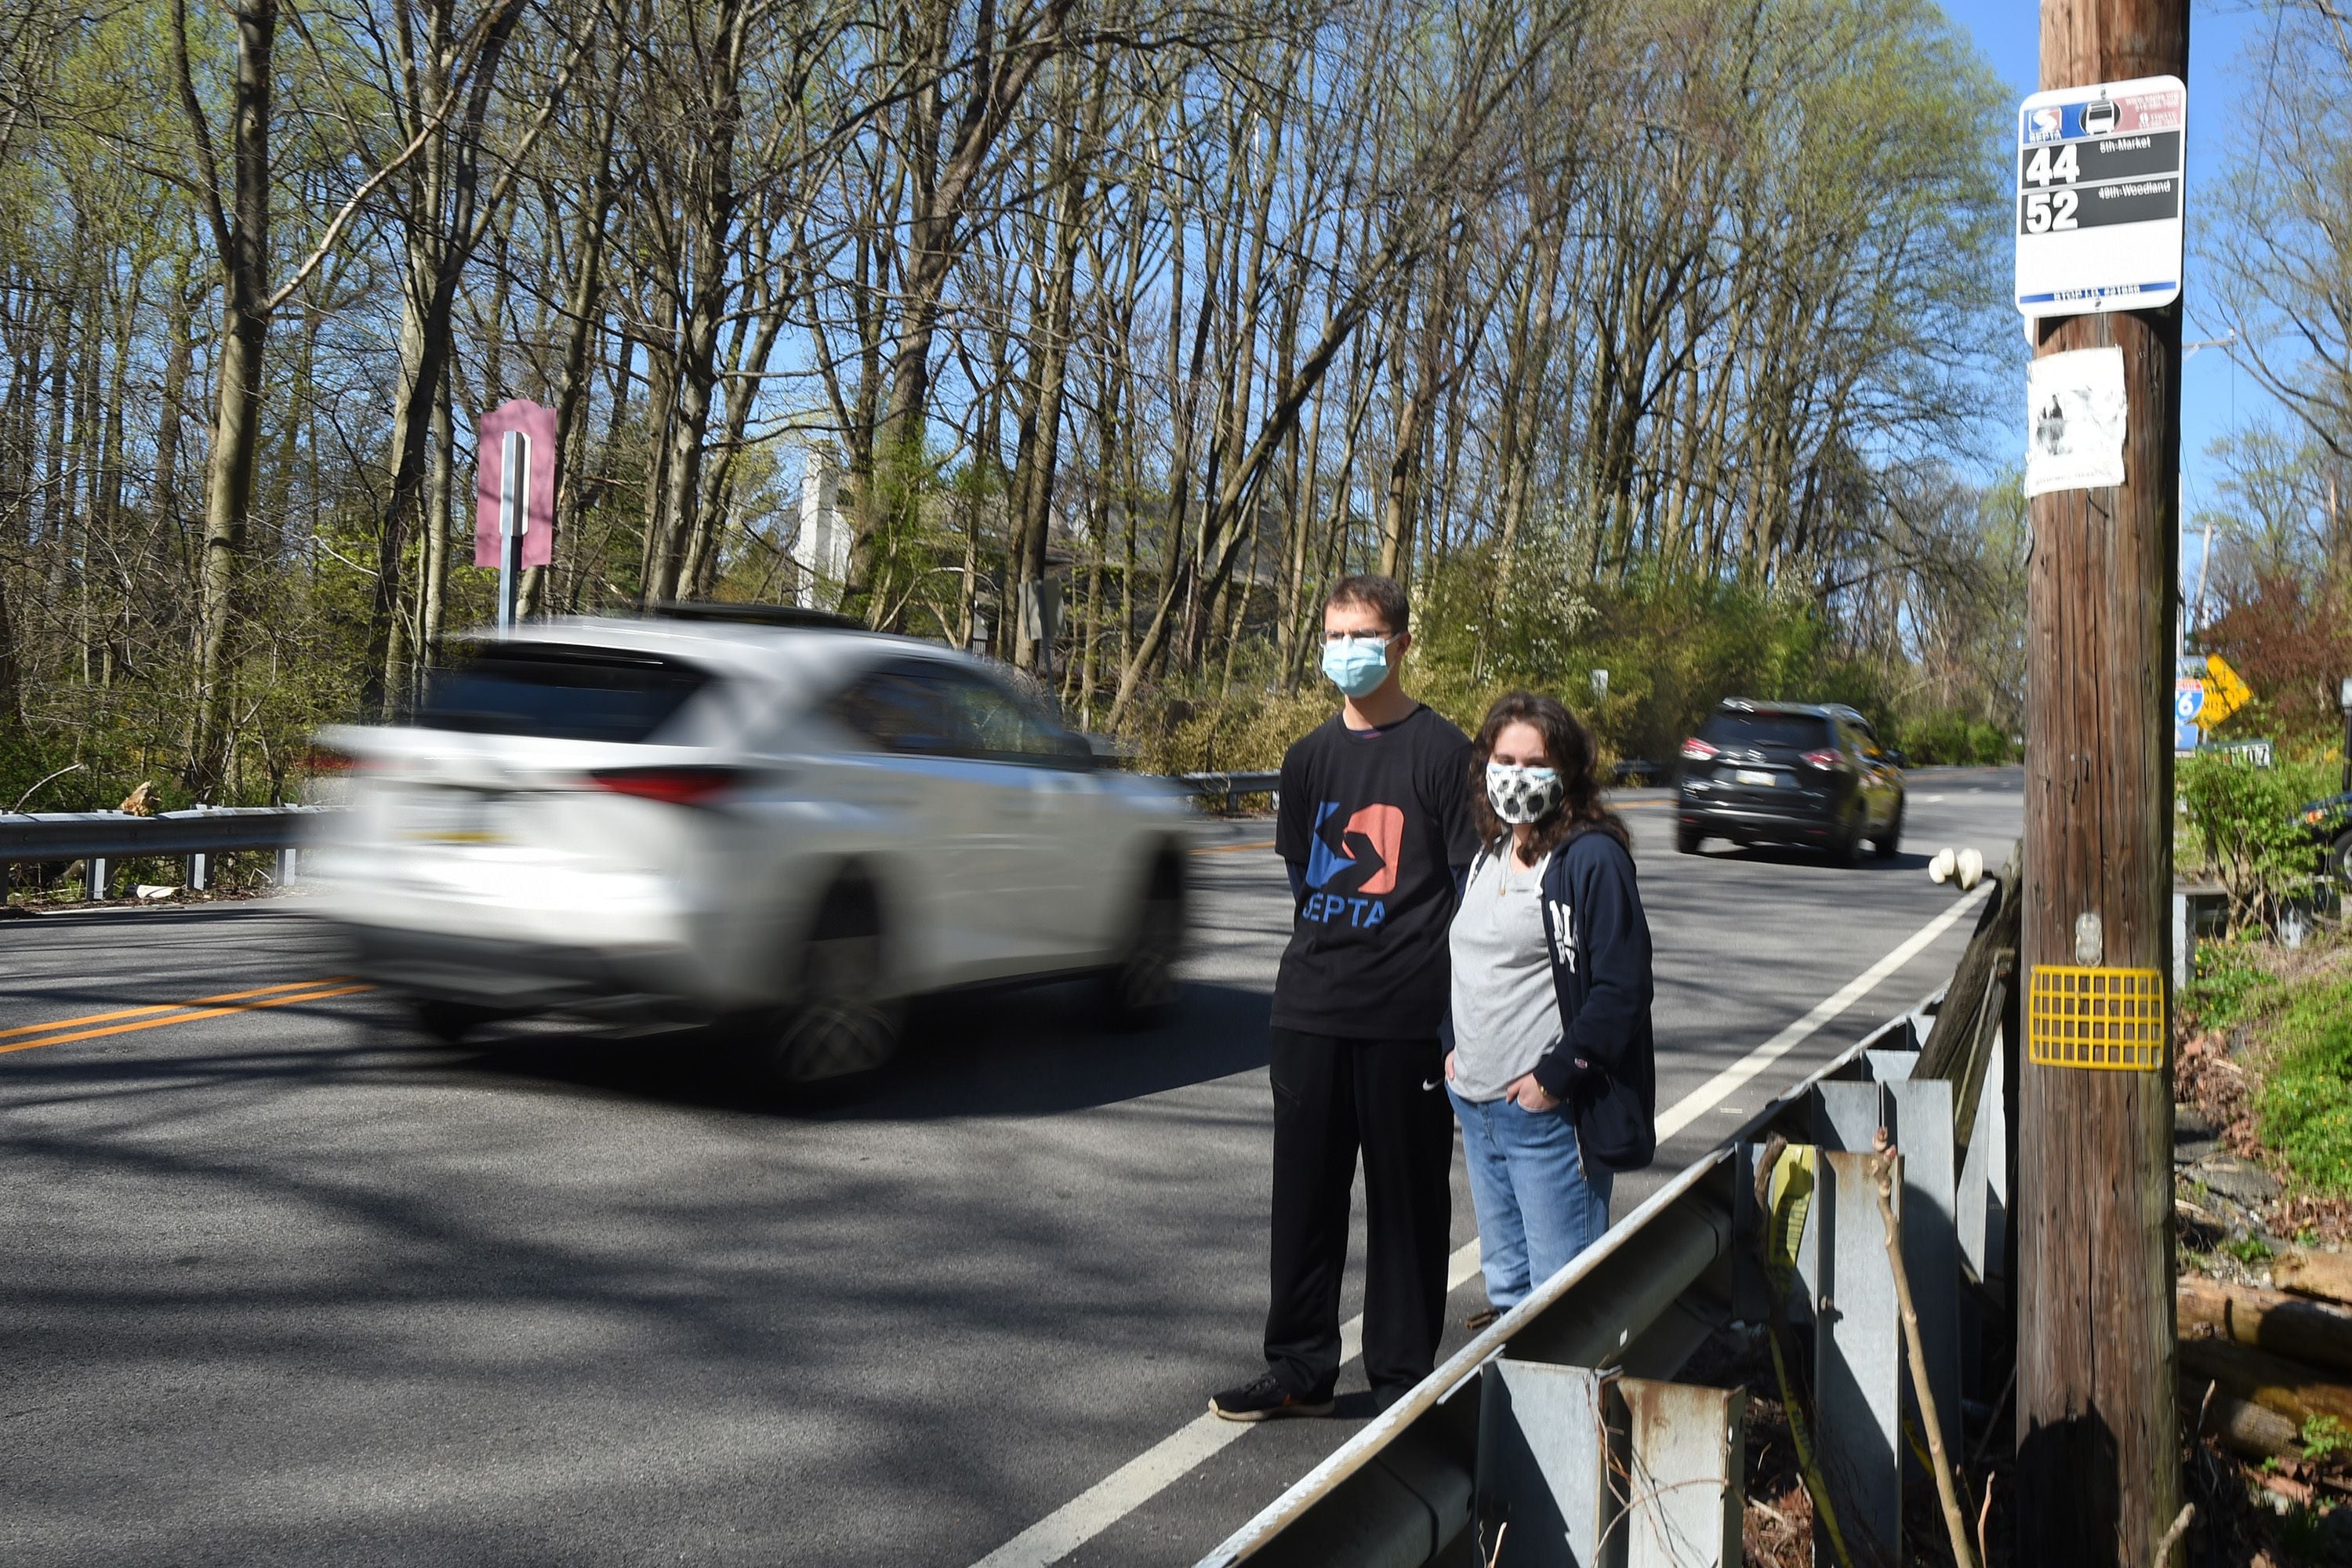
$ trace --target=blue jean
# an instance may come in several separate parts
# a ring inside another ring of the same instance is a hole
[[[1447,1091],[1463,1131],[1465,1162],[1479,1226],[1481,1262],[1490,1306],[1507,1311],[1608,1229],[1612,1174],[1604,1169],[1582,1166],[1574,1125],[1564,1110],[1531,1113],[1507,1099],[1471,1102],[1449,1087]]]

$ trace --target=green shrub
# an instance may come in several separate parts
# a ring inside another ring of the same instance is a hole
[[[2271,918],[2318,868],[2315,850],[2296,814],[2300,805],[2325,791],[2323,771],[2316,764],[2288,763],[2264,770],[2225,753],[2205,752],[2181,762],[2177,772],[2178,789],[2192,827],[2204,849],[2207,866],[2229,894],[2232,924]]]
[[[1901,720],[1892,726],[1890,740],[1905,752],[1911,765],[1996,765],[2011,761],[2015,753],[2010,734],[2001,727],[1954,710],[1940,710]]]
[[[2254,961],[2252,943],[2242,941],[2220,942],[2207,941],[2197,943],[2191,982],[2179,1001],[2197,1027],[2228,1028],[2249,1015],[2274,983],[2269,971]]]
[[[2287,986],[2274,1026],[2270,1075],[2255,1099],[2258,1122],[2263,1140],[2282,1152],[2298,1175],[2322,1193],[2352,1197],[2352,975],[2337,972]]]

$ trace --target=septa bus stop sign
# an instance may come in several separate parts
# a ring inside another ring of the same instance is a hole
[[[2166,76],[2042,92],[2024,100],[2018,119],[2015,295],[2020,311],[2030,318],[2158,308],[2179,298],[2182,272],[2186,89],[2180,79]]]

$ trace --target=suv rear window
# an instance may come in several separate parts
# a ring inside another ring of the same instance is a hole
[[[1798,714],[1719,713],[1709,716],[1699,731],[1699,738],[1721,749],[1765,746],[1808,750],[1828,746],[1832,742],[1826,719]]]
[[[424,729],[635,744],[649,740],[710,678],[698,668],[656,656],[620,650],[513,644],[480,649],[462,663],[434,674],[415,721]]]

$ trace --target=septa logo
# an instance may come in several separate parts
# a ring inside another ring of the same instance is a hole
[[[1372,898],[1395,889],[1404,823],[1403,811],[1391,805],[1371,805],[1357,811],[1339,827],[1336,847],[1324,831],[1326,823],[1341,809],[1338,802],[1319,804],[1306,880],[1311,888],[1325,889],[1346,868],[1362,867],[1367,873],[1353,893]]]
[[[2029,121],[2029,141],[2037,142],[2058,139],[2063,132],[2063,112],[2059,107],[2044,107],[2032,111]]]

